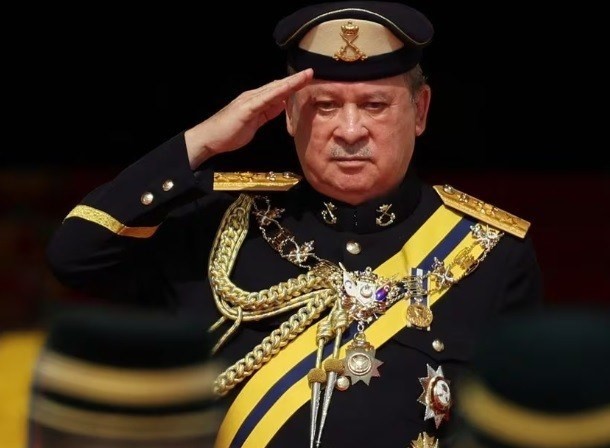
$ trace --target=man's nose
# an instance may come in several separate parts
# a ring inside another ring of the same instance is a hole
[[[354,143],[368,136],[368,130],[365,125],[363,113],[356,105],[349,104],[343,106],[337,116],[338,121],[334,133],[335,137],[340,138],[348,143]]]

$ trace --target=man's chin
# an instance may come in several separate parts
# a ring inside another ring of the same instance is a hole
[[[356,179],[346,179],[343,183],[341,178],[338,176],[332,184],[326,186],[326,195],[347,203],[356,204],[363,202],[370,198],[373,193],[373,189],[374,185],[369,182],[360,182]]]

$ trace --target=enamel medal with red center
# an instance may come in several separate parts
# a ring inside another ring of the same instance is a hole
[[[427,364],[427,376],[419,379],[423,391],[417,401],[426,407],[424,420],[433,419],[437,429],[443,420],[449,420],[449,410],[452,404],[451,392],[449,386],[449,380],[445,379],[441,365],[436,371]]]

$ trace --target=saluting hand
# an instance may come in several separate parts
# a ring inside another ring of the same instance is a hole
[[[278,80],[273,81],[256,89],[243,92],[226,106],[209,118],[185,132],[186,146],[191,168],[195,169],[206,160],[215,155],[236,150],[250,142],[259,128],[266,123],[279,115],[284,109],[286,99],[293,93],[299,90],[309,83],[313,77],[313,69],[307,69]]]

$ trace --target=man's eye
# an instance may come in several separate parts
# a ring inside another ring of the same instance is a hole
[[[367,102],[364,107],[367,111],[374,112],[378,112],[382,111],[387,107],[386,103],[380,102]]]
[[[334,102],[330,101],[319,101],[315,103],[317,109],[323,112],[328,112],[336,109],[338,105]]]

